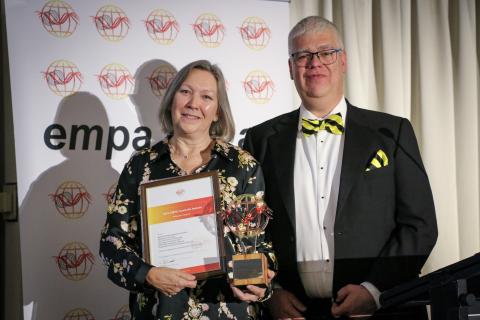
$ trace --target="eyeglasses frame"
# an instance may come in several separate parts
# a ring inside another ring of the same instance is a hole
[[[341,48],[332,48],[330,49],[324,49],[316,52],[302,51],[292,53],[290,56],[295,66],[300,67],[308,66],[308,65],[312,63],[314,54],[320,62],[324,65],[330,65],[336,62],[338,58],[338,53],[343,51],[343,49]],[[320,59],[319,53],[328,52],[326,51],[335,53],[335,60],[330,63],[326,63],[322,62],[321,57]],[[305,65],[297,65],[296,61],[295,60],[295,55],[301,53],[309,54],[308,58],[307,56],[307,61]]]

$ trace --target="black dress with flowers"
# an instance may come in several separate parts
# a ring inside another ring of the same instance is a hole
[[[197,287],[193,289],[184,289],[172,297],[168,297],[148,284],[145,279],[151,266],[143,262],[141,248],[142,237],[141,233],[139,185],[142,182],[183,175],[187,174],[171,160],[167,138],[152,147],[136,153],[125,166],[108,209],[106,223],[101,234],[100,255],[108,268],[108,277],[116,284],[130,291],[130,299],[129,304],[133,319],[160,319],[164,320],[191,319],[205,320],[210,319],[256,319],[260,317],[260,306],[256,303],[246,303],[235,298],[225,276],[197,282]],[[196,173],[214,170],[219,170],[221,204],[222,208],[238,195],[246,193],[255,194],[264,192],[264,181],[260,166],[249,153],[231,144],[216,139],[212,149],[211,160],[206,164],[195,171]],[[257,243],[258,251],[266,253],[271,269],[276,270],[276,261],[270,244],[262,240]],[[239,250],[234,237],[228,231],[224,234],[227,259]]]

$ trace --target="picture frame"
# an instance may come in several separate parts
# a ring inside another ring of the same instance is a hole
[[[161,179],[142,183],[140,186],[142,213],[143,255],[146,262],[157,267],[168,267],[182,270],[195,275],[197,280],[201,280],[226,273],[225,250],[223,231],[223,221],[219,213],[220,207],[220,197],[218,171],[211,171],[190,175]]]

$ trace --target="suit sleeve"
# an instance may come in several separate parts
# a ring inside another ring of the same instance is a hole
[[[433,198],[427,175],[422,162],[419,150],[412,126],[408,120],[402,119],[398,131],[395,137],[396,142],[394,156],[396,203],[395,218],[395,228],[376,261],[367,280],[372,283],[381,291],[418,276],[423,265],[428,257],[437,239],[437,226]]]
[[[254,147],[252,133],[252,129],[248,129],[245,136],[243,144],[243,149],[250,153],[250,154],[258,160],[256,157]]]

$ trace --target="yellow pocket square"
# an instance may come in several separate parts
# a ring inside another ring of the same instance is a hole
[[[370,163],[367,167],[365,171],[369,171],[374,170],[379,168],[388,166],[388,158],[384,151],[380,149],[379,149],[376,154],[372,159]]]

